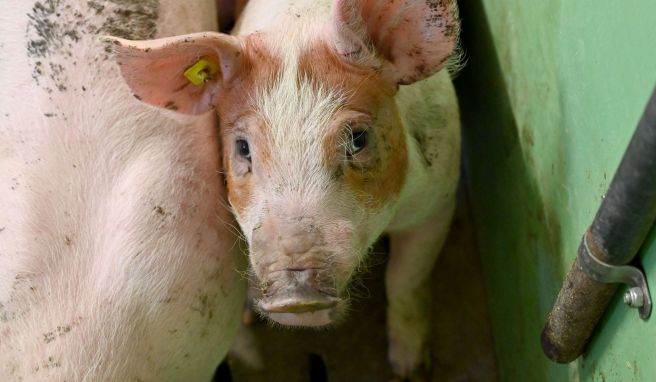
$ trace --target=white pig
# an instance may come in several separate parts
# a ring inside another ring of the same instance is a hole
[[[324,326],[338,321],[348,309],[348,284],[363,263],[370,247],[383,232],[390,233],[391,251],[386,277],[388,303],[389,358],[398,377],[418,377],[427,365],[428,312],[430,307],[429,275],[446,236],[454,208],[459,168],[460,137],[457,101],[447,68],[457,43],[459,23],[454,0],[290,0],[278,1],[250,0],[231,35],[204,33],[143,42],[114,39],[120,69],[135,96],[147,103],[187,114],[202,114],[216,108],[220,119],[224,163],[230,203],[248,242],[250,266],[262,292],[256,307],[272,321],[291,326]]]
[[[0,381],[209,381],[236,333],[245,292],[239,254],[220,170],[219,147],[214,115],[192,118],[162,113],[135,100],[121,79],[108,47],[97,36],[112,33],[128,38],[143,39],[217,28],[214,1],[140,0],[4,0],[0,20]]]

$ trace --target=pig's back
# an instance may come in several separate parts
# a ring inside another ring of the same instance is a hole
[[[120,34],[129,38],[145,38],[215,29],[213,2],[138,1],[15,1],[5,2],[0,19],[0,189],[0,374],[3,380],[136,380],[209,379],[216,363],[222,358],[236,329],[243,291],[234,237],[223,222],[233,222],[224,204],[224,190],[218,174],[220,166],[212,115],[194,120],[174,120],[135,101],[123,84],[109,54],[97,39],[97,34]]]
[[[331,0],[282,0],[273,2],[269,0],[249,0],[234,29],[233,34],[240,35],[244,35],[265,30],[277,29],[281,29],[288,32],[289,37],[293,35],[296,24],[320,24],[329,20],[331,15]]]

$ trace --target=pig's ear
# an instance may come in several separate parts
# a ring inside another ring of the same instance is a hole
[[[459,24],[456,0],[333,0],[333,21],[337,52],[345,58],[358,61],[366,60],[367,56],[375,55],[385,60],[385,73],[399,84],[408,84],[426,78],[444,67],[451,56],[458,39]]]
[[[225,83],[235,77],[239,63],[242,58],[240,41],[232,36],[216,33],[201,33],[147,41],[132,41],[111,37],[103,38],[115,45],[116,58],[123,76],[136,98],[150,104],[187,114],[202,114],[213,107],[214,99]]]

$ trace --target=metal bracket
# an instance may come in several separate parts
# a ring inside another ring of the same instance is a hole
[[[597,281],[605,284],[616,283],[628,284],[629,288],[625,293],[624,298],[624,302],[632,308],[637,308],[641,319],[646,320],[649,318],[652,307],[652,303],[648,286],[646,279],[642,271],[635,267],[628,265],[614,265],[608,264],[598,259],[592,252],[588,243],[589,233],[585,233],[583,240],[585,251],[581,251],[580,264],[582,269],[590,276]]]

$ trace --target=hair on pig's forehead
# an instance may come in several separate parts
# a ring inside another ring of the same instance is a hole
[[[342,90],[322,85],[312,81],[300,69],[298,52],[291,51],[284,56],[282,66],[277,78],[272,85],[257,89],[253,102],[257,111],[265,125],[265,130],[269,145],[276,150],[300,156],[298,159],[310,160],[315,157],[320,158],[321,143],[328,132],[327,128],[337,112],[344,106],[347,96]]]
[[[345,97],[338,89],[329,89],[325,87],[316,87],[307,80],[298,81],[294,78],[288,78],[288,74],[283,74],[279,80],[270,88],[259,93],[256,98],[256,108],[266,124],[267,131],[274,145],[287,145],[291,143],[302,144],[312,142],[322,138],[327,132],[325,127],[330,123],[336,112],[345,104]]]
[[[297,82],[295,72],[290,70],[283,72],[280,78],[272,87],[258,95],[256,107],[264,123],[264,137],[268,152],[267,170],[281,192],[294,191],[308,196],[326,189],[330,183],[330,174],[327,172],[324,149],[330,122],[342,103],[341,95],[324,88],[316,88],[306,81]]]

